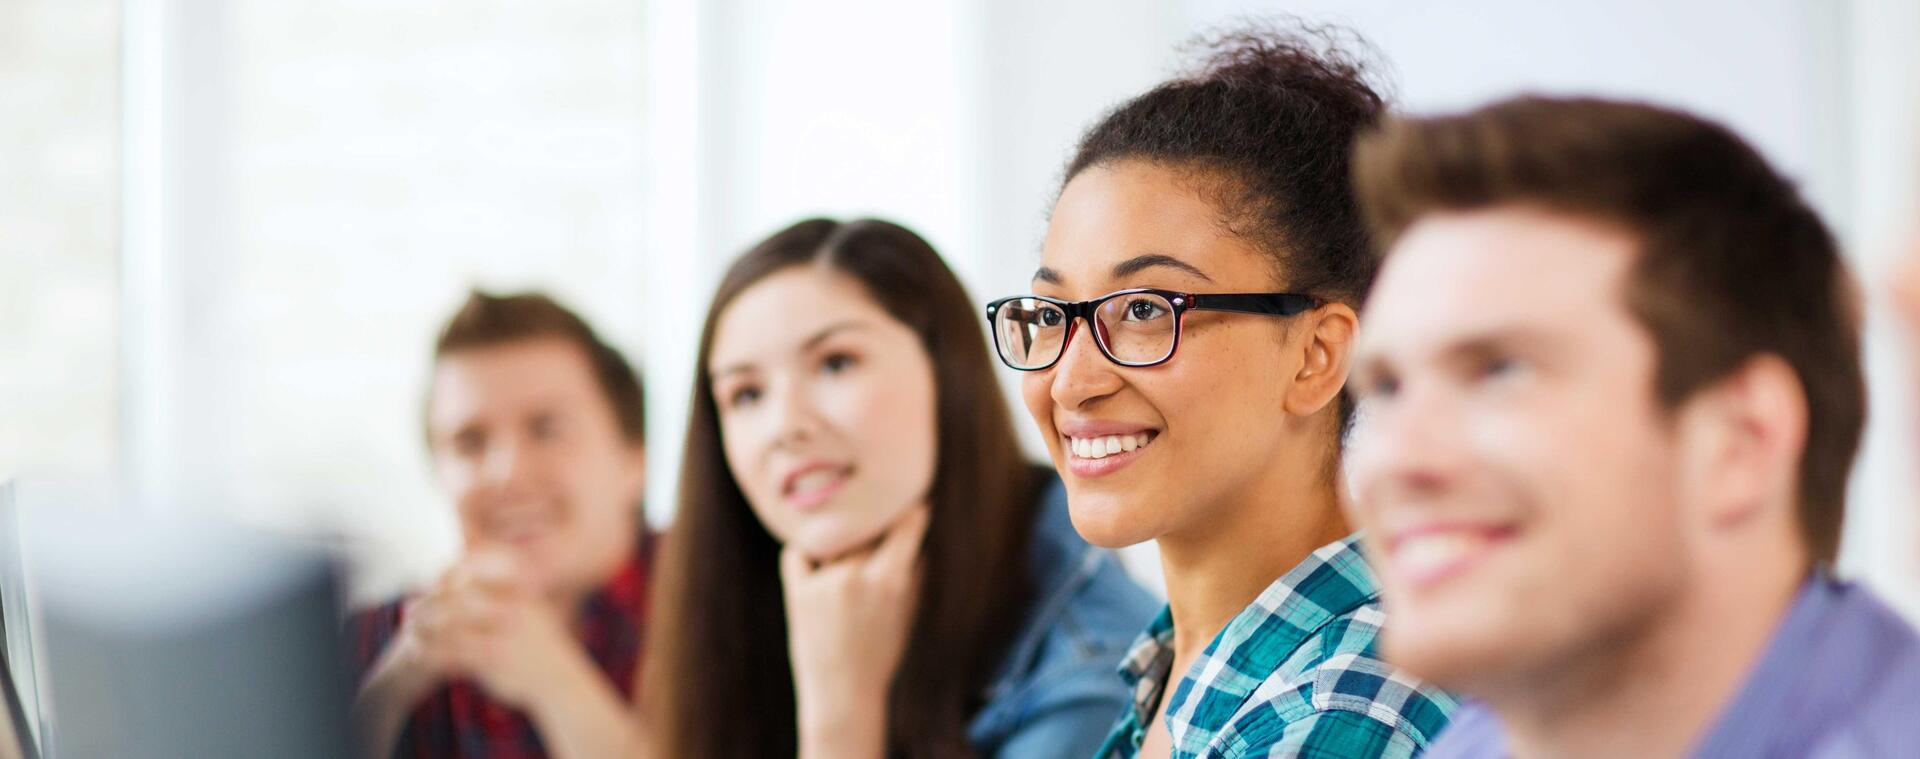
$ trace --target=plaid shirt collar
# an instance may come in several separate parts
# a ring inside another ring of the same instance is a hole
[[[1181,679],[1167,707],[1168,727],[1176,747],[1195,742],[1188,733],[1215,729],[1194,723],[1201,704],[1207,714],[1230,713],[1252,696],[1254,690],[1304,643],[1329,622],[1379,601],[1378,583],[1359,549],[1359,532],[1321,548],[1269,586],[1254,602],[1228,622],[1188,670],[1196,675]],[[1132,705],[1114,729],[1098,757],[1132,756],[1152,721],[1172,673],[1174,624],[1167,606],[1134,642],[1118,671],[1133,690]]]

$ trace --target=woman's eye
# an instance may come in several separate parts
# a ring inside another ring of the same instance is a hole
[[[1128,304],[1126,310],[1126,315],[1129,320],[1138,321],[1147,321],[1157,318],[1163,314],[1165,309],[1153,301],[1143,299],[1133,301]]]
[[[1049,308],[1041,311],[1038,317],[1039,322],[1042,326],[1049,327],[1055,327],[1060,325],[1064,321],[1064,316],[1060,311]]]
[[[760,390],[756,387],[746,386],[735,389],[726,396],[726,403],[729,408],[739,408],[755,402],[760,398]]]
[[[856,362],[853,356],[843,353],[835,353],[827,356],[822,363],[822,370],[831,374],[838,374],[854,366]]]

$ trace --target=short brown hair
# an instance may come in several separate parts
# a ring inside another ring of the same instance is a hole
[[[1381,252],[1423,214],[1519,203],[1621,225],[1639,238],[1641,252],[1629,276],[1624,298],[1629,312],[1650,332],[1657,352],[1655,391],[1663,407],[1673,408],[1761,353],[1780,357],[1796,372],[1808,402],[1808,435],[1799,466],[1799,521],[1808,549],[1817,562],[1831,563],[1837,554],[1851,464],[1858,448],[1866,412],[1857,305],[1852,283],[1831,233],[1790,182],[1733,132],[1705,119],[1661,107],[1603,100],[1519,97],[1449,117],[1392,120],[1357,144],[1354,164],[1357,191]]]
[[[582,318],[547,295],[535,291],[496,295],[475,289],[447,323],[434,344],[435,363],[453,353],[540,338],[557,338],[576,344],[587,356],[596,380],[613,410],[623,437],[632,445],[644,445],[645,435],[644,389],[639,375],[620,352],[601,339]]]

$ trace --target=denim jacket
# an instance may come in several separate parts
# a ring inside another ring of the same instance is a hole
[[[1092,756],[1115,717],[1128,707],[1130,692],[1115,671],[1132,640],[1160,609],[1160,603],[1128,577],[1112,552],[1089,545],[1075,531],[1069,518],[1064,487],[1052,472],[1037,506],[1030,561],[1034,575],[1034,603],[986,694],[986,703],[969,726],[969,737],[979,756],[991,759],[1047,759]]]

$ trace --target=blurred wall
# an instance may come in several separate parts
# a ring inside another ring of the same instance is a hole
[[[123,346],[124,454],[120,471],[131,498],[154,509],[218,510],[266,528],[323,535],[353,549],[367,571],[355,595],[363,601],[429,575],[456,549],[450,510],[433,487],[422,443],[422,402],[433,336],[470,287],[545,288],[580,309],[614,344],[636,354],[648,313],[640,308],[644,13],[638,3],[583,0],[540,2],[195,2],[132,3],[127,21],[125,294],[131,310]]]
[[[119,4],[97,0],[90,2],[0,2],[0,150],[0,477],[24,471],[45,478],[98,479],[118,462],[116,379],[118,299],[117,233]]]

